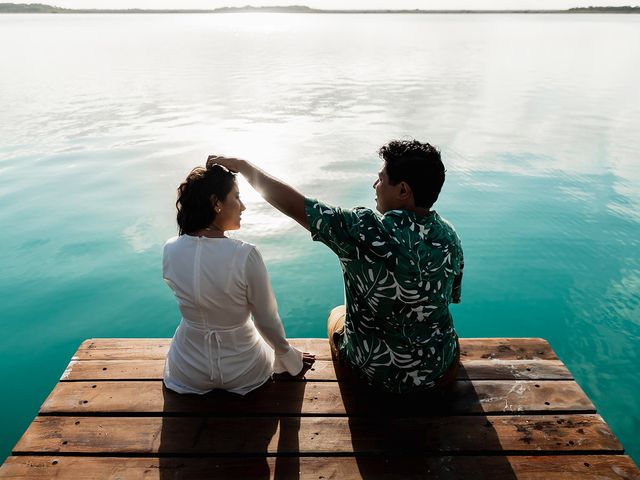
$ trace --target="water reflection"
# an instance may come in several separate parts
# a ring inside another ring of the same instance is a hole
[[[82,16],[0,16],[0,105],[0,193],[4,248],[0,253],[3,336],[0,347],[6,356],[3,373],[17,364],[34,379],[29,393],[12,384],[4,401],[15,415],[2,417],[7,433],[0,446],[7,452],[58,374],[35,367],[45,362],[61,372],[76,345],[87,336],[169,336],[178,318],[172,298],[160,280],[159,259],[162,242],[174,233],[174,190],[190,169],[212,152],[244,155],[309,194],[335,204],[373,206],[371,184],[378,167],[376,150],[389,139],[410,134],[441,146],[449,173],[438,208],[460,230],[468,260],[463,303],[453,312],[462,336],[543,336],[550,342],[594,400],[632,455],[640,454],[636,437],[639,408],[631,397],[640,391],[638,379],[630,375],[637,363],[640,204],[637,126],[640,122],[640,66],[640,32],[638,16],[312,16],[298,15]],[[338,262],[324,247],[310,243],[307,233],[266,205],[244,182],[240,185],[248,208],[240,238],[259,244],[268,263],[284,320],[291,336],[324,336],[323,320],[329,307],[344,300]],[[46,342],[46,355],[14,361]]]

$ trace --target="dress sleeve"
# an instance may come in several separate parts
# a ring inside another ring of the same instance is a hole
[[[373,211],[365,208],[345,209],[331,206],[310,198],[305,198],[305,211],[311,236],[314,241],[319,241],[325,244],[341,258],[350,258],[357,257],[367,237],[371,236],[371,231],[377,231],[378,227]]]
[[[285,331],[278,313],[276,300],[270,284],[268,273],[262,257],[256,248],[252,248],[245,265],[245,276],[247,284],[247,298],[256,328],[267,343],[274,349],[275,357],[273,368],[275,373],[287,372],[292,375],[296,375],[303,369],[302,353],[290,345],[285,336]]]

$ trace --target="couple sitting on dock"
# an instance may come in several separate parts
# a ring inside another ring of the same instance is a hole
[[[239,229],[243,210],[234,171],[241,174],[270,204],[311,232],[312,239],[326,244],[339,258],[344,275],[346,305],[335,308],[329,315],[328,334],[333,356],[343,378],[365,383],[381,391],[403,394],[425,391],[446,391],[456,377],[461,352],[448,304],[459,302],[463,263],[463,255],[459,239],[452,226],[432,209],[444,182],[446,172],[437,148],[414,140],[390,141],[378,151],[383,163],[374,183],[378,213],[366,208],[342,209],[311,199],[245,160],[213,155],[208,157],[205,167],[196,167],[178,189],[177,216],[179,235],[165,243],[162,274],[178,300],[182,318],[171,343],[163,374],[166,387],[180,393],[205,393],[217,388],[244,395],[270,380],[274,372],[303,376],[316,359],[312,353],[302,353],[288,343],[263,259],[254,245],[226,237],[224,232]]]

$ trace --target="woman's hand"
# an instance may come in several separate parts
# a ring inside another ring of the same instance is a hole
[[[312,367],[315,362],[315,355],[308,353],[304,352],[303,355],[303,365],[302,370],[294,377],[297,378],[303,378],[306,373]]]
[[[304,352],[302,360],[303,360],[303,365],[301,371],[297,374],[295,376],[288,373],[279,373],[273,375],[274,380],[289,380],[293,378],[299,379],[303,378],[307,371],[312,367],[315,362],[315,355],[310,353]]]
[[[229,157],[214,155],[209,155],[207,158],[207,167],[214,164],[218,164],[222,166],[235,173],[240,171],[241,165],[245,161],[241,159],[233,157]]]

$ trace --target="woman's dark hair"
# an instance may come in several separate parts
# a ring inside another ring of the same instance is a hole
[[[223,167],[208,161],[206,167],[196,167],[189,174],[186,179],[178,188],[178,197],[176,202],[177,212],[177,220],[179,235],[191,234],[209,226],[214,220],[216,216],[213,206],[216,200],[224,201],[235,184],[235,175]]]
[[[387,175],[392,186],[404,181],[411,187],[416,206],[430,209],[437,199],[445,179],[445,168],[441,160],[440,152],[434,147],[428,143],[423,143],[416,140],[393,140],[379,149],[378,154],[385,161]]]

